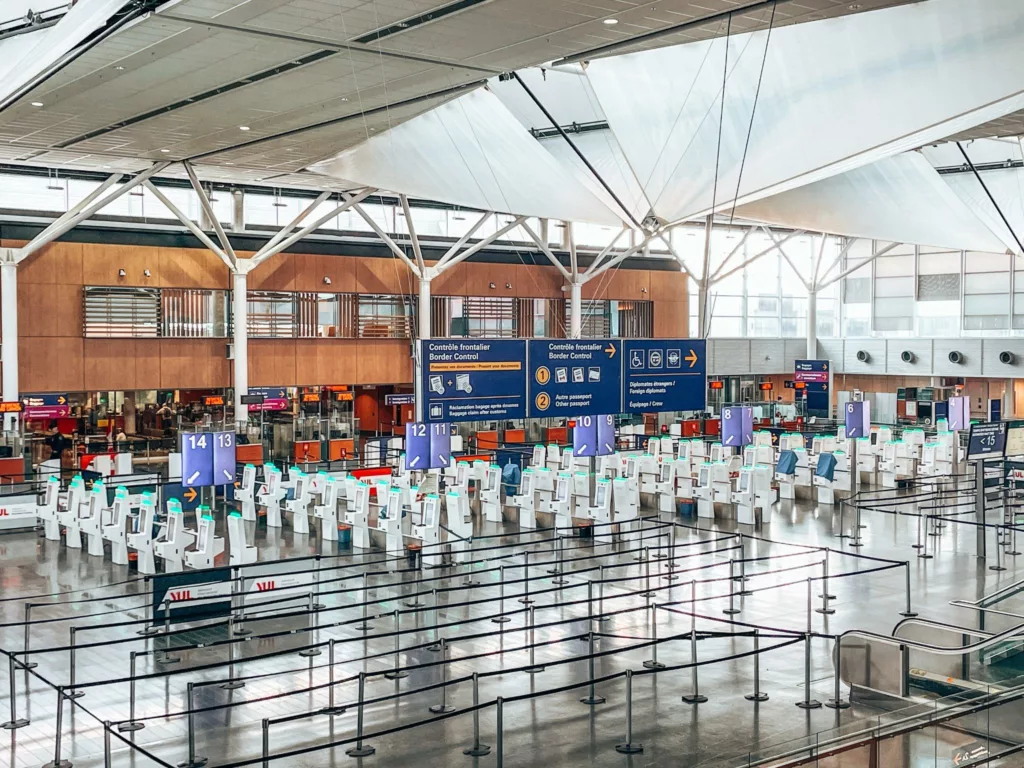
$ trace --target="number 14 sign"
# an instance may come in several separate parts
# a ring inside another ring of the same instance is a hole
[[[235,435],[231,432],[218,432],[216,433],[191,433],[182,436],[182,485],[186,488],[233,484],[235,477],[236,464],[235,453]]]

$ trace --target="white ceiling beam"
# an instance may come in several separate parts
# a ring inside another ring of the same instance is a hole
[[[70,216],[66,214],[62,216],[52,225],[45,230],[46,238],[42,233],[25,246],[18,250],[17,262],[19,263],[47,244],[58,238],[112,202],[128,192],[168,166],[169,162],[157,163],[134,177],[120,187],[116,187],[107,195],[101,198],[97,195],[93,196],[91,203],[82,207]],[[109,189],[117,180],[112,181],[108,179],[104,184]]]
[[[599,267],[602,262],[611,252],[625,233],[631,230],[624,225],[616,236],[596,257],[583,274],[584,282]]]
[[[290,247],[303,238],[320,227],[330,219],[354,206],[377,190],[371,188],[364,190],[358,194],[351,197],[342,196],[343,202],[332,210],[318,218],[304,227],[278,243],[273,248],[263,247],[253,258],[245,260],[248,272],[271,257],[280,253]]]
[[[182,164],[199,199],[201,205],[209,221],[215,232],[223,250],[233,265],[237,265],[237,258],[228,238],[212,207],[211,203],[196,174],[190,162],[186,160]]]
[[[425,266],[419,241],[415,229],[407,196],[401,193],[399,196],[414,254],[421,276],[424,272]]]
[[[780,253],[809,293],[813,290],[810,283],[801,273],[796,267],[794,263],[786,252],[781,246],[782,242],[769,227],[764,226],[760,227],[766,232],[778,248]],[[787,240],[798,234],[803,234],[803,231],[797,231],[790,234]]]
[[[226,253],[207,236],[198,225],[177,208],[157,187],[147,180],[144,184],[165,207],[201,242],[224,262],[229,269],[234,269],[234,265]]]
[[[458,255],[452,258],[437,263],[433,268],[433,273],[436,275],[448,270],[458,264],[464,261],[527,220],[527,217],[516,217],[515,219],[485,238],[475,243]]]
[[[824,274],[822,274],[820,280],[824,281],[838,265],[840,265],[847,254],[853,245],[858,239],[854,237],[847,238],[844,246],[826,270]]]
[[[391,237],[385,233],[373,219],[365,211],[358,203],[351,207],[359,214],[390,249],[396,255],[405,263],[416,277],[424,277],[418,267],[408,256],[401,247],[399,247]]]
[[[666,236],[674,226],[659,232],[657,236],[666,246],[672,255],[691,280],[700,287],[704,278],[698,279],[695,272],[689,266],[686,261],[676,250],[671,240],[671,236]],[[644,242],[649,242],[650,238],[649,239]]]
[[[459,251],[485,222],[494,215],[493,212],[484,212],[480,217],[458,241],[448,249],[439,261],[435,265],[435,270],[441,270]]]
[[[709,284],[713,284],[716,280],[718,276],[728,263],[733,256],[744,246],[750,236],[758,227],[755,225],[745,232],[740,241],[725,258],[711,275],[709,280]]]
[[[273,237],[261,250],[267,250],[273,247],[304,221],[307,216],[311,213],[330,196],[331,191],[324,191],[309,205],[300,212]]]
[[[784,243],[789,239],[799,233],[792,232],[778,244],[774,244],[756,254],[722,275],[713,277],[708,285],[713,285],[723,281],[740,270],[773,251],[777,250],[781,251],[780,245]]]
[[[549,248],[529,226],[525,221],[522,225],[524,229],[542,252],[547,258],[562,274],[569,283],[573,283],[573,277],[566,268],[554,255]]]
[[[893,243],[874,254],[861,260],[856,264],[849,267],[831,279],[819,286],[818,290],[823,289],[842,279],[878,258],[886,254],[902,244],[900,243]]]

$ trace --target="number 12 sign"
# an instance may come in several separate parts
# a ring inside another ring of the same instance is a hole
[[[448,424],[427,424],[409,421],[406,425],[406,468],[410,470],[421,470],[447,467],[450,462],[451,447],[450,438],[450,429]]]

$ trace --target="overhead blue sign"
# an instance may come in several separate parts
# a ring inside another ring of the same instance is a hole
[[[427,422],[453,422],[498,419],[520,419],[526,417],[525,397],[526,389],[526,340],[454,339],[430,339],[421,342],[423,407]]]
[[[597,417],[597,432],[598,454],[600,456],[614,454],[616,445],[615,424],[615,417],[611,414],[601,415]]]
[[[182,436],[182,486],[186,488],[213,486],[214,468],[214,451],[212,435],[208,433],[189,433]]]
[[[702,340],[627,340],[623,342],[624,400],[621,412],[629,413],[703,410],[706,406],[706,343]]]
[[[233,485],[236,473],[235,434],[231,432],[218,432],[211,435],[213,446],[213,485]]]
[[[598,455],[598,423],[600,416],[585,415],[578,418],[573,429],[573,455],[579,457],[593,457]]]
[[[573,416],[583,414],[618,413],[621,409],[621,342],[608,340],[531,340],[528,345],[529,375],[527,416],[535,418]]]

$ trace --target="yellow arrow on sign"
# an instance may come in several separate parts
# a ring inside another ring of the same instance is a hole
[[[66,398],[63,396],[59,396],[57,399],[58,404],[62,404],[60,405],[66,404]]]
[[[610,359],[614,358],[616,351],[614,344],[610,343],[608,347],[604,351],[608,354]]]
[[[692,369],[698,361],[698,356],[696,352],[692,349],[689,350],[689,355],[684,358],[684,359],[691,364],[688,366]]]
[[[189,502],[193,502],[197,497],[197,493],[195,488],[190,488],[185,491],[184,495],[185,499]]]

